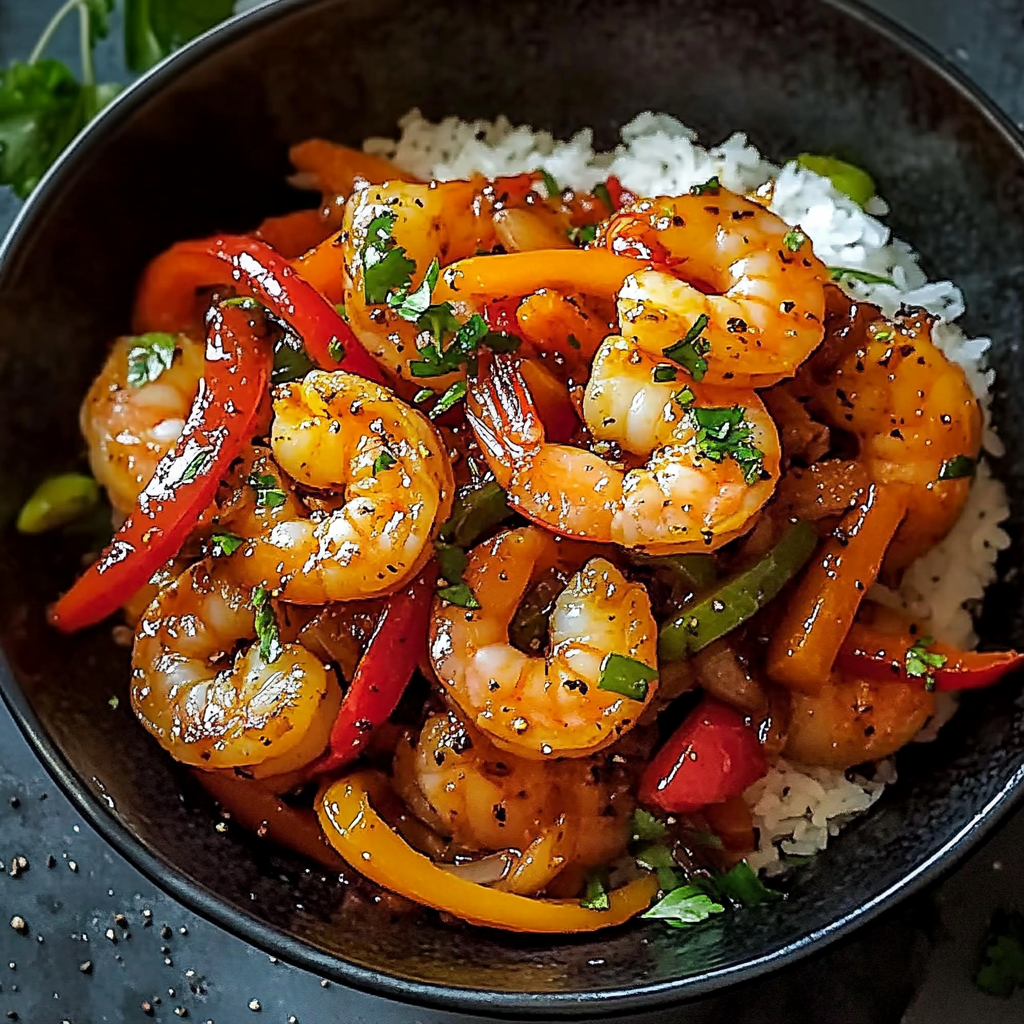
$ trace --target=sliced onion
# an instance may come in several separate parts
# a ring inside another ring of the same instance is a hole
[[[503,879],[517,858],[513,851],[505,850],[490,854],[479,859],[456,863],[440,863],[438,867],[467,881],[482,885],[493,885]]]

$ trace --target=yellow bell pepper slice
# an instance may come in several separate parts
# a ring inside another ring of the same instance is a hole
[[[500,891],[458,878],[409,846],[373,809],[371,795],[381,784],[380,778],[369,772],[359,772],[334,782],[319,794],[316,805],[322,827],[331,845],[349,864],[375,883],[417,902],[445,912],[473,924],[512,931],[555,934],[593,931],[622,924],[647,908],[659,888],[655,875],[647,874],[610,893],[608,910],[592,910],[580,906],[578,901],[537,899]]]

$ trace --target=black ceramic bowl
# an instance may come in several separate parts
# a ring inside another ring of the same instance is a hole
[[[209,806],[186,790],[170,761],[134,722],[126,699],[128,654],[112,645],[108,627],[66,639],[47,630],[42,611],[78,568],[75,543],[17,538],[10,525],[19,504],[43,475],[81,462],[77,406],[112,337],[126,328],[133,288],[144,261],[176,239],[245,228],[298,202],[285,185],[287,144],[318,134],[356,145],[366,135],[391,133],[398,116],[416,104],[429,116],[493,117],[501,113],[563,135],[592,124],[599,146],[613,144],[618,126],[644,108],[672,112],[714,142],[738,128],[776,160],[804,150],[835,153],[870,168],[893,206],[893,229],[916,245],[931,276],[959,281],[968,297],[970,332],[991,335],[999,383],[994,415],[1009,449],[999,468],[1010,485],[1015,539],[1024,507],[1024,422],[1018,401],[1024,375],[1015,351],[1023,312],[1024,172],[1020,143],[1009,126],[935,57],[856,7],[805,0],[530,0],[480,6],[475,0],[281,0],[198,41],[129,90],[67,153],[24,210],[4,249],[0,281],[0,629],[7,665],[0,664],[3,693],[40,755],[89,820],[123,853],[183,902],[263,948],[337,980],[412,1001],[510,1015],[583,1016],[674,1001],[755,976],[823,945],[937,876],[1005,813],[1024,779],[1024,711],[1018,679],[970,697],[936,743],[903,752],[899,779],[875,810],[796,876],[787,902],[719,918],[691,934],[641,924],[581,940],[533,940],[388,917],[342,897],[340,886],[245,834],[215,832]],[[1024,644],[1020,577],[990,589],[980,627],[986,643]],[[1017,541],[1002,567],[1020,564]]]

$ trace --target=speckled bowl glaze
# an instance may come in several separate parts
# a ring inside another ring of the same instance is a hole
[[[839,154],[869,168],[893,206],[893,230],[916,243],[929,274],[959,281],[968,299],[967,329],[995,338],[992,360],[1000,375],[994,414],[1008,448],[999,468],[1011,488],[1014,546],[1002,558],[1003,570],[1020,564],[1020,518],[1024,510],[1024,421],[1019,400],[1024,374],[1017,352],[1024,290],[1024,168],[1021,145],[1010,127],[933,55],[856,7],[795,0],[530,0],[482,6],[474,0],[281,0],[198,41],[129,90],[68,152],[30,201],[4,247],[0,281],[0,631],[6,663],[0,665],[3,694],[43,760],[93,824],[132,861],[184,902],[264,949],[339,981],[414,1002],[508,1016],[586,1016],[654,1007],[751,978],[818,948],[937,876],[1006,813],[1024,779],[1024,709],[1019,678],[971,696],[935,744],[908,748],[899,759],[900,778],[878,807],[794,878],[787,901],[716,919],[689,934],[639,924],[585,939],[554,941],[445,927],[435,919],[389,918],[298,861],[234,830],[215,832],[210,810],[134,721],[125,698],[129,660],[104,627],[69,639],[47,631],[42,609],[76,572],[81,544],[18,538],[10,527],[16,510],[41,475],[81,462],[76,408],[111,338],[127,327],[132,289],[146,260],[176,239],[245,228],[299,201],[285,184],[287,144],[318,134],[356,145],[364,136],[391,133],[400,114],[417,105],[429,116],[509,117],[566,135],[592,124],[598,145],[613,144],[618,126],[643,109],[671,111],[713,143],[738,128],[776,160],[806,149]],[[990,589],[980,629],[987,644],[1023,643],[1021,576]]]

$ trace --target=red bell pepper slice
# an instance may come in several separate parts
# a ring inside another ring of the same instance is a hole
[[[641,804],[657,807],[669,813],[689,813],[740,795],[752,784],[767,773],[768,765],[754,728],[736,710],[708,696],[704,696],[698,705],[655,755],[643,774],[638,793]]]
[[[635,201],[636,197],[633,193],[625,189],[622,185],[620,180],[617,176],[611,175],[606,181],[606,186],[612,204],[613,212],[617,211],[625,205]]]
[[[964,651],[939,643],[922,644],[922,652],[946,659],[942,665],[924,666],[924,671],[908,673],[907,652],[923,639],[919,636],[886,632],[856,622],[851,628],[837,658],[837,667],[845,673],[862,678],[887,682],[891,681],[912,682],[928,685],[931,679],[937,691],[954,691],[987,687],[1009,672],[1024,665],[1024,654],[1013,651],[990,652]]]
[[[140,494],[134,508],[101,556],[49,610],[50,623],[63,632],[69,633],[97,623],[117,610],[169,560],[178,553],[201,513],[208,507],[228,467],[251,438],[272,366],[272,349],[267,339],[261,336],[251,310],[222,305],[213,310],[208,322],[205,372],[184,428],[176,445],[159,461],[153,477]]]
[[[383,372],[354,336],[351,328],[324,296],[298,274],[291,262],[266,243],[247,236],[219,236],[215,238],[178,242],[149,263],[140,282],[134,316],[135,329],[140,333],[152,331],[177,332],[193,318],[197,290],[216,285],[231,285],[248,291],[299,334],[311,360],[325,370],[343,369],[384,384]],[[331,354],[340,348],[340,357]]]
[[[333,772],[357,759],[369,742],[375,729],[387,721],[397,705],[418,666],[421,654],[425,651],[436,572],[429,568],[404,589],[390,596],[356,668],[351,684],[345,693],[331,733],[328,753],[312,766],[313,775]]]

